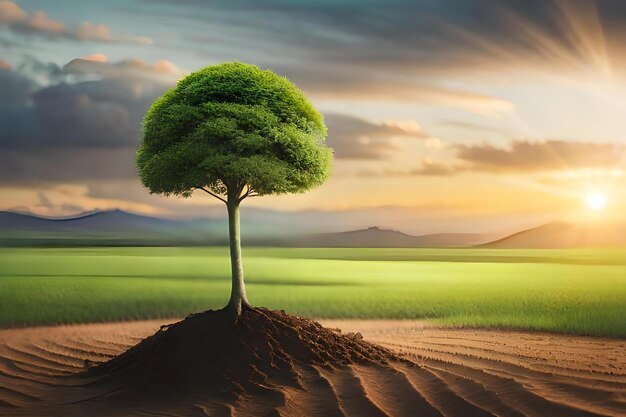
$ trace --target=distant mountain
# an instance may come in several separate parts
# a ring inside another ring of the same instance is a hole
[[[7,212],[0,212],[0,246],[66,246],[79,245],[116,246],[131,245],[162,246],[171,245],[224,245],[228,243],[226,219],[165,219],[135,214],[119,210],[89,212],[76,216],[61,218],[47,218],[25,213]],[[415,236],[396,231],[375,227],[347,232],[312,234],[293,227],[281,227],[278,220],[274,219],[269,223],[254,221],[243,225],[243,240],[246,245],[255,246],[322,247],[461,247],[477,245],[493,239],[493,235],[450,233]]]
[[[8,212],[0,212],[0,244],[6,246],[21,245],[65,245],[69,244],[100,245],[157,245],[180,244],[218,244],[226,241],[226,232],[220,233],[215,226],[220,222],[205,219],[199,220],[172,220],[140,215],[119,210],[89,212],[72,217],[56,218],[47,218],[24,213]]]
[[[93,231],[114,232],[136,230],[142,231],[160,229],[175,226],[174,221],[130,213],[117,209],[117,210],[88,212],[74,216],[54,218],[41,217],[26,213],[10,212],[0,212],[0,230],[58,231]]]
[[[490,242],[481,246],[492,248],[561,248],[594,247],[613,247],[626,246],[626,227],[617,224],[596,222],[586,223],[554,222],[519,232],[495,241]]]
[[[384,229],[377,227],[371,227],[366,229],[352,231],[311,235],[305,237],[301,239],[296,239],[290,242],[292,246],[313,247],[387,247],[391,248],[412,247],[464,247],[476,245],[489,241],[494,236],[490,235],[455,233],[448,233],[421,235],[417,236],[407,234],[394,230]]]

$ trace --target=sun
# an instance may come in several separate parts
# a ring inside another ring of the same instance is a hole
[[[585,202],[590,209],[597,210],[601,210],[605,208],[607,203],[606,197],[601,193],[597,192],[595,193],[591,193],[585,196]]]

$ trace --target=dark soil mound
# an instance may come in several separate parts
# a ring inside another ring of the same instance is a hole
[[[121,355],[89,371],[87,375],[95,377],[93,384],[106,386],[108,399],[136,400],[201,395],[226,400],[243,395],[259,395],[267,386],[280,385],[300,387],[302,366],[327,366],[358,364],[371,364],[382,365],[399,358],[386,348],[363,341],[360,334],[342,334],[338,331],[325,328],[315,321],[261,308],[246,308],[236,321],[226,310],[210,311],[192,315],[180,322],[167,326]]]

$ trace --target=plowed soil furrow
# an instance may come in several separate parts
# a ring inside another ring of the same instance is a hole
[[[436,328],[412,321],[326,321],[325,326],[363,334],[365,339],[404,354],[408,361],[382,365],[349,365],[313,366],[295,361],[290,365],[296,379],[274,378],[270,376],[271,368],[259,368],[245,390],[222,398],[214,392],[167,405],[155,397],[153,406],[134,408],[113,408],[110,399],[125,389],[111,385],[105,392],[76,374],[88,367],[124,352],[139,340],[154,333],[162,323],[155,321],[0,330],[0,416],[44,416],[48,417],[83,416],[129,417],[136,416],[249,417],[253,416],[316,417],[348,416],[369,417],[421,416],[470,417],[551,417],[626,416],[626,341],[619,340],[534,333]],[[133,373],[133,365],[125,370]]]

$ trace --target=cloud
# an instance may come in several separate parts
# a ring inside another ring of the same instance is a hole
[[[82,76],[87,79],[95,75],[105,79],[131,79],[144,80],[148,79],[168,83],[173,83],[184,75],[183,71],[170,61],[164,60],[157,61],[153,64],[149,64],[144,61],[137,59],[130,59],[124,60],[114,63],[108,63],[107,57],[102,54],[96,54],[83,58],[75,59],[66,64],[63,69],[66,74],[71,74],[75,76]]]
[[[34,32],[50,33],[51,34],[59,33],[60,34],[64,32],[65,28],[64,24],[62,22],[53,20],[48,17],[44,11],[37,10],[26,20],[24,28],[28,28]]]
[[[3,127],[0,133],[0,183],[87,179],[134,178],[136,174],[133,159],[140,135],[141,119],[152,102],[175,84],[181,72],[174,64],[163,61],[152,64],[137,60],[107,62],[103,54],[87,59],[76,59],[62,67],[52,64],[47,64],[31,59],[17,66],[15,70],[0,70],[0,123]]]
[[[52,184],[63,182],[75,182],[84,183],[90,181],[103,181],[133,179],[137,176],[134,163],[135,149],[130,147],[120,148],[76,148],[67,146],[59,149],[3,150],[0,154],[0,184],[22,185],[26,186]]]
[[[8,71],[12,69],[12,65],[9,63],[0,59],[0,71]]]
[[[96,54],[73,60],[63,66],[47,64],[31,59],[17,66],[15,70],[0,71],[0,123],[4,126],[1,134],[0,181],[5,183],[46,181],[51,182],[96,179],[112,179],[135,178],[134,153],[139,142],[141,121],[150,104],[172,86],[182,74],[181,70],[170,61],[158,61],[152,64],[134,59],[110,62],[104,54]],[[333,147],[338,158],[373,160],[386,158],[406,148],[406,140],[417,140],[425,146],[435,147],[441,144],[414,121],[385,120],[381,122],[373,122],[345,115],[330,113],[326,118],[329,129],[329,145]]]
[[[42,36],[51,39],[68,39],[81,41],[108,42],[119,42],[145,44],[151,44],[152,40],[146,37],[124,36],[114,36],[110,33],[110,29],[105,24],[93,24],[90,22],[84,22],[74,28],[68,28],[63,22],[52,19],[42,10],[36,10],[29,15],[17,4],[9,0],[0,0],[0,27],[4,26],[16,33],[26,35],[33,35]]]
[[[535,67],[573,71],[597,70],[604,73],[613,66],[624,65],[623,27],[626,20],[626,4],[621,0],[534,0],[499,2],[488,0],[411,1],[403,0],[382,3],[367,1],[317,2],[313,5],[305,2],[287,2],[280,0],[233,2],[222,0],[210,2],[184,1],[153,1],[152,5],[162,3],[152,12],[180,18],[181,26],[190,20],[209,22],[215,30],[202,35],[224,45],[227,54],[245,47],[241,39],[252,39],[245,53],[263,48],[278,52],[288,51],[287,56],[301,63],[302,68],[317,62],[328,63],[334,67],[365,68],[380,75],[390,73],[436,77],[454,72],[463,74],[507,69],[524,70]],[[204,46],[205,39],[195,34],[197,44]],[[259,16],[263,16],[263,24],[258,24]],[[279,55],[271,54],[273,60]]]
[[[455,175],[459,173],[461,169],[458,165],[446,163],[440,161],[424,160],[419,167],[407,171],[407,174],[411,176],[448,176]]]
[[[454,154],[452,164],[446,165],[424,165],[420,168],[406,172],[407,175],[450,175],[464,171],[485,172],[520,173],[568,171],[583,169],[596,169],[611,170],[618,169],[626,163],[626,146],[614,143],[579,142],[559,140],[535,141],[514,141],[506,148],[494,146],[490,144],[456,145],[451,148]]]
[[[418,166],[410,169],[394,169],[372,170],[362,170],[357,173],[357,177],[366,178],[389,177],[404,177],[415,176],[438,177],[444,177],[456,175],[466,169],[466,167],[464,167],[455,162],[451,163],[438,160],[425,159],[420,162]]]
[[[82,57],[83,60],[99,62],[106,62],[108,61],[108,57],[106,55],[99,53],[95,54],[93,54]]]
[[[487,144],[473,145],[459,145],[455,147],[456,157],[460,160],[470,164],[470,169],[475,171],[506,172],[554,171],[587,168],[611,168],[618,167],[626,161],[626,146],[620,144],[604,143],[576,142],[559,140],[550,140],[541,142],[514,141],[508,148],[502,148]]]
[[[497,2],[491,0],[397,1],[383,3],[354,1],[305,3],[276,0],[233,2],[219,0],[210,2],[188,1],[151,1],[152,14],[162,13],[180,26],[181,36],[189,42],[184,46],[207,56],[206,44],[211,41],[210,58],[222,60],[248,60],[286,75],[313,96],[328,100],[391,101],[415,102],[457,108],[492,117],[513,112],[513,104],[499,97],[483,93],[474,86],[477,80],[505,79],[520,74],[528,79],[531,70],[562,74],[606,74],[626,70],[626,49],[623,39],[626,20],[626,7],[621,0],[586,1],[536,0]],[[198,22],[208,23],[207,30],[197,33]]]
[[[0,24],[4,25],[8,25],[16,23],[21,22],[27,19],[27,15],[25,11],[20,8],[19,6],[12,2],[7,0],[0,0]]]
[[[377,76],[370,71],[361,69],[349,70],[335,68],[330,65],[323,68],[312,64],[306,68],[272,66],[278,73],[285,74],[314,98],[337,100],[365,100],[389,102],[416,102],[457,108],[481,115],[493,117],[509,113],[514,110],[514,105],[506,100],[486,94],[478,93],[456,88],[444,87],[433,82],[429,83],[416,81],[412,78]]]
[[[179,75],[179,70],[172,64],[157,63],[150,65],[138,60],[129,60],[112,63],[81,59],[76,59],[61,67],[44,65],[36,61],[0,78],[4,91],[11,93],[11,101],[4,102],[1,118],[5,127],[2,144],[5,149],[19,149],[35,147],[48,148],[63,146],[102,147],[125,146],[137,146],[140,123],[144,113],[153,101],[174,84]],[[44,74],[47,82],[38,82],[36,74]]]
[[[102,54],[96,54],[73,60],[63,66],[47,64],[31,59],[18,65],[14,70],[0,71],[0,123],[3,127],[0,137],[2,152],[0,159],[0,182],[7,183],[50,182],[88,180],[134,179],[136,175],[133,159],[140,136],[141,119],[152,102],[175,83],[182,73],[178,67],[169,61],[158,61],[152,64],[133,59],[111,62]],[[440,147],[440,143],[414,121],[384,120],[378,123],[340,114],[331,113],[325,116],[329,129],[329,145],[334,148],[336,157],[344,159],[381,160],[405,149],[408,141],[417,141],[427,147]],[[429,170],[434,172],[435,166],[428,166]]]
[[[437,140],[432,138],[414,121],[403,122],[393,121],[384,121],[380,123],[375,123],[347,115],[332,113],[325,116],[325,121],[328,127],[328,145],[332,147],[337,158],[354,159],[384,159],[403,148],[402,143],[403,139],[417,139],[432,145]]]
[[[456,120],[446,119],[439,122],[440,125],[456,129],[463,130],[475,133],[486,134],[496,134],[504,136],[504,135],[508,136],[511,135],[511,130],[499,127],[489,126],[484,124],[464,121],[460,120]]]
[[[92,40],[106,42],[111,42],[113,39],[110,32],[109,28],[105,25],[101,24],[95,25],[90,22],[82,22],[76,29],[76,35],[79,39],[88,40]]]
[[[0,72],[0,108],[3,112],[0,112],[0,120],[6,117],[8,123],[12,118],[5,112],[14,110],[18,107],[25,105],[29,97],[33,93],[37,86],[35,81],[29,77],[25,77],[12,70],[12,67],[7,63]],[[0,130],[0,136],[4,140],[0,143],[4,144],[5,134]]]
[[[539,142],[513,141],[507,148],[497,147],[489,144],[455,145],[447,147],[452,153],[448,161],[423,159],[418,166],[410,169],[391,169],[375,171],[369,170],[360,172],[358,176],[367,177],[387,176],[392,177],[419,176],[452,176],[464,172],[513,173],[517,174],[530,173],[551,172],[555,173],[591,169],[600,169],[607,172],[621,172],[621,168],[626,162],[626,146],[621,144],[607,143],[578,142],[557,140],[548,140]]]

